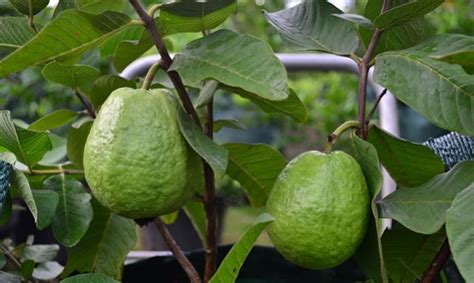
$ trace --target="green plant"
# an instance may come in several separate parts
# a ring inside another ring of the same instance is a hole
[[[43,77],[68,89],[68,101],[75,95],[81,104],[79,111],[54,105],[55,111],[29,124],[15,120],[9,111],[0,111],[0,159],[16,166],[10,177],[10,188],[1,222],[8,220],[12,198],[22,198],[40,230],[50,226],[57,241],[68,248],[68,262],[64,268],[54,261],[58,245],[35,245],[31,241],[16,246],[4,240],[0,262],[7,272],[0,273],[0,279],[33,281],[44,280],[70,282],[113,282],[121,277],[121,268],[128,252],[136,243],[135,223],[108,210],[89,194],[83,182],[84,145],[97,114],[108,109],[103,104],[114,90],[121,88],[137,88],[137,82],[124,80],[106,67],[92,64],[90,54],[111,57],[113,66],[119,72],[153,46],[162,57],[149,71],[142,84],[143,89],[168,87],[179,102],[174,124],[178,125],[183,138],[202,161],[202,173],[184,181],[194,184],[195,197],[184,205],[184,210],[194,222],[206,248],[205,282],[233,282],[259,234],[275,220],[266,212],[245,233],[216,270],[216,214],[215,179],[226,175],[241,184],[253,206],[264,206],[280,173],[287,163],[281,153],[268,145],[235,143],[217,144],[213,139],[214,132],[224,127],[241,127],[234,121],[214,119],[213,98],[218,89],[235,94],[273,115],[284,114],[298,122],[306,122],[308,113],[298,94],[288,87],[287,73],[269,45],[256,37],[218,28],[236,9],[236,0],[198,2],[189,0],[165,4],[147,0],[148,12],[139,0],[92,0],[60,1],[53,13],[41,13],[46,1],[12,0],[8,10],[9,16],[0,17],[0,47],[4,56],[0,62],[0,78],[15,79],[13,74],[34,66],[41,68]],[[442,161],[428,148],[392,136],[371,123],[366,100],[369,67],[375,66],[375,80],[388,89],[399,99],[440,127],[469,136],[474,136],[473,106],[474,102],[473,52],[474,38],[460,34],[443,34],[426,38],[424,16],[443,3],[439,0],[372,0],[367,2],[363,15],[345,14],[324,0],[311,0],[289,9],[264,14],[268,22],[276,28],[291,48],[331,53],[352,58],[359,65],[358,120],[346,122],[328,137],[328,152],[345,132],[349,132],[349,152],[359,164],[368,187],[372,214],[365,237],[354,256],[369,279],[379,282],[433,281],[443,265],[450,245],[454,260],[467,282],[474,281],[472,234],[474,218],[466,212],[473,198],[473,161],[462,162],[445,173]],[[201,282],[201,277],[174,242],[164,223],[175,217],[169,215],[153,221],[192,282]],[[203,34],[171,58],[165,37],[188,32]],[[382,187],[381,163],[398,184],[399,189],[384,200],[377,201]],[[384,232],[380,222],[381,217],[391,218],[403,225]],[[168,75],[169,81],[152,83],[158,72]],[[62,127],[67,136],[64,140],[50,132]],[[90,273],[71,277],[74,272]],[[172,167],[177,160],[166,160]],[[140,134],[151,129],[142,127]],[[273,44],[279,40],[271,37]]]

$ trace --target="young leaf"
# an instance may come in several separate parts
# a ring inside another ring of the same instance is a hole
[[[163,5],[160,10],[160,20],[164,27],[167,33],[201,32],[205,30],[210,30],[215,28],[225,21],[229,16],[237,11],[237,0],[215,0],[205,1],[183,0],[181,1],[175,2]]]
[[[371,29],[373,26],[372,21],[361,15],[355,14],[346,13],[342,14],[334,14],[332,15],[340,18],[354,23],[359,26],[369,29]]]
[[[68,260],[63,275],[68,275],[74,271],[82,273],[87,272],[101,273],[118,279],[121,275],[123,263],[128,253],[135,245],[137,238],[135,229],[135,225],[133,221],[114,214],[102,206],[94,198],[91,203],[94,210],[94,217],[87,232],[77,245],[68,250]]]
[[[100,72],[96,68],[86,65],[70,65],[57,62],[54,61],[48,64],[43,68],[42,73],[47,80],[61,84],[70,87],[74,89],[82,87],[89,84],[93,81],[100,76]]]
[[[93,217],[92,207],[90,203],[91,195],[85,192],[82,183],[63,174],[61,175],[53,176],[45,180],[44,184],[44,188],[53,190],[59,194],[59,200],[57,209],[52,221],[52,230],[56,240],[63,245],[69,247],[76,245],[86,232]]]
[[[206,239],[206,219],[205,210],[204,206],[202,202],[192,201],[188,201],[183,208],[186,214],[191,221],[191,222],[203,244],[204,245],[205,245]]]
[[[108,11],[112,11],[121,12],[125,8],[126,2],[125,0],[75,0],[77,8],[83,11],[91,13],[100,13]]]
[[[64,268],[64,267],[57,262],[53,261],[49,261],[47,262],[39,263],[33,272],[33,277],[40,280],[45,281],[51,281],[59,276],[62,272]]]
[[[0,77],[4,77],[12,73],[20,71],[30,66],[44,63],[54,60],[62,61],[68,59],[76,57],[84,52],[100,45],[103,41],[133,24],[131,18],[124,14],[108,11],[98,15],[91,14],[76,10],[70,10],[62,13],[39,32],[36,36],[23,46],[7,56],[7,57],[0,61]]]
[[[187,46],[180,54],[176,55],[170,70],[175,70],[180,74],[187,85],[199,87],[204,80],[211,78],[231,87],[239,88],[245,91],[269,100],[281,101],[288,97],[287,73],[283,65],[280,61],[274,54],[270,46],[266,43],[256,38],[246,35],[241,35],[228,30],[220,30],[205,37],[191,42]],[[263,72],[257,72],[254,70],[266,70]]]
[[[278,176],[285,166],[287,162],[282,154],[268,145],[260,144],[246,144],[231,143],[223,145],[229,152],[229,164],[226,173],[232,178],[240,183],[246,191],[250,201],[253,206],[264,206],[275,181]]]
[[[61,127],[67,124],[73,120],[78,116],[78,112],[66,109],[61,109],[53,112],[47,115],[42,117],[36,121],[31,124],[28,128],[30,130],[41,131],[45,131]]]
[[[35,32],[30,26],[27,19],[23,17],[0,17],[0,48],[11,48],[15,49],[20,47],[31,39],[35,34]]]
[[[45,8],[49,4],[49,0],[9,0],[13,7],[21,13],[27,15],[35,15]]]
[[[216,272],[209,282],[212,283],[229,283],[234,282],[246,258],[250,252],[258,237],[262,232],[274,219],[269,213],[263,213],[258,218],[255,224],[252,225],[234,245],[224,259]]]
[[[87,273],[85,274],[76,275],[62,280],[61,279],[60,283],[121,283],[105,275],[98,273]]]
[[[421,17],[430,12],[436,8],[444,2],[444,0],[417,0],[419,1],[412,2],[397,6],[388,10],[377,17],[374,21],[374,26],[381,29],[389,29],[393,27],[412,20],[416,18]]]
[[[11,175],[10,180],[11,185],[15,188],[19,195],[25,202],[34,219],[35,223],[37,222],[38,218],[38,212],[37,205],[33,197],[31,188],[28,180],[24,173],[18,170],[13,170]]]
[[[207,81],[206,81],[199,94],[196,100],[195,104],[195,108],[200,108],[206,106],[212,99],[213,98],[218,86],[218,82],[214,80],[209,80]]]
[[[457,195],[454,200],[446,215],[446,227],[450,248],[452,252],[455,263],[466,282],[472,282],[474,279],[474,267],[471,260],[474,258],[474,245],[472,240],[474,237],[474,219],[469,211],[471,211],[474,200],[474,184],[471,183],[471,185]]]
[[[190,117],[180,108],[178,112],[178,120],[181,132],[188,143],[193,149],[197,153],[204,159],[207,161],[214,171],[220,176],[224,175],[227,167],[228,161],[228,151],[222,147],[218,145],[212,140],[207,137],[198,127]]]
[[[40,231],[50,225],[55,214],[58,205],[59,199],[59,195],[55,191],[49,190],[33,190],[32,192],[34,200],[36,204],[38,211],[38,218],[36,224],[37,227]]]
[[[424,39],[426,22],[423,17],[418,17],[383,32],[380,37],[379,41],[374,51],[374,55],[387,51],[403,49],[413,46],[419,43]],[[373,21],[379,16],[382,4],[382,0],[369,0],[367,4],[364,14],[365,17]],[[369,29],[361,27],[359,30],[360,38],[366,49],[367,48],[372,36],[374,29]],[[410,2],[410,0],[393,0],[391,3],[391,7],[393,8]]]
[[[356,253],[356,258],[361,267],[370,278],[376,281],[388,282],[387,272],[386,270],[382,245],[381,238],[383,232],[381,223],[379,218],[379,214],[375,203],[382,189],[383,179],[380,169],[380,164],[376,149],[369,143],[361,139],[352,131],[350,138],[352,155],[360,165],[368,186],[371,200],[371,208],[373,216],[369,223],[367,235]]]
[[[430,58],[432,46],[421,44],[412,48],[404,50],[387,52],[377,56],[374,79],[380,84],[386,87],[398,98],[433,123],[443,128],[470,136],[474,135],[474,107],[474,75],[468,75],[461,66],[452,64]]]
[[[407,229],[401,225],[395,225],[395,227],[385,232],[382,239],[385,261],[389,276],[393,282],[413,282],[417,279],[422,277],[423,274],[430,265],[446,238],[445,231],[441,230],[432,235],[424,235],[416,233]]]
[[[213,124],[213,131],[215,132],[219,132],[222,128],[227,127],[225,128],[240,129],[244,130],[247,129],[245,125],[243,125],[240,121],[233,119],[218,119],[220,120],[215,120]]]
[[[136,88],[136,84],[132,81],[129,81],[119,76],[111,74],[111,75],[102,76],[93,82],[91,91],[88,95],[91,102],[95,108],[99,108],[107,98],[111,92],[119,88],[126,87],[132,88]]]
[[[3,283],[21,283],[22,279],[21,276],[17,275],[18,274],[13,274],[2,271],[0,271],[0,281]]]
[[[432,150],[427,147],[420,144],[416,144],[396,137],[372,124],[369,130],[368,140],[376,149],[382,163],[390,174],[399,185],[407,186],[411,187],[420,185],[426,182],[434,176],[445,171],[443,162]]]
[[[84,147],[91,128],[92,126],[92,122],[86,122],[78,128],[71,127],[68,131],[67,148],[67,153],[69,160],[73,162],[77,166],[80,168],[83,168],[83,159]]]
[[[469,74],[474,74],[474,37],[460,34],[442,34],[424,42],[423,44],[424,48],[428,48],[430,57],[453,64],[461,65]]]
[[[52,148],[51,142],[46,132],[39,132],[27,130],[14,125],[10,117],[10,111],[0,111],[0,146],[5,148],[14,154],[20,162],[30,166],[34,165],[43,158],[44,154]]]
[[[26,245],[22,251],[21,258],[22,260],[26,259],[31,260],[37,263],[40,263],[50,261],[54,259],[58,253],[59,251],[59,245],[55,244],[48,245],[44,244],[40,245]]]
[[[382,217],[395,219],[406,227],[418,233],[427,234],[432,234],[439,230],[445,222],[446,212],[450,207],[457,194],[472,184],[474,173],[474,161],[466,161],[458,164],[448,172],[437,175],[429,181],[421,186],[411,188],[401,187],[380,202]]]
[[[179,210],[171,213],[160,216],[161,220],[167,225],[173,224],[177,219],[179,215]]]
[[[333,16],[335,14],[342,14],[342,12],[334,6],[324,0],[310,0],[302,3],[291,8],[272,13],[265,13],[267,20],[281,33],[282,37],[291,43],[304,50],[314,50],[343,55],[347,55],[355,52],[359,44],[358,36],[355,27],[349,22],[340,18]]]

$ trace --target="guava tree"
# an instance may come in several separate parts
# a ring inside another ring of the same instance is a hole
[[[470,211],[474,196],[474,162],[466,160],[450,168],[428,147],[396,138],[370,122],[373,112],[365,108],[369,68],[375,67],[374,79],[402,101],[437,126],[470,137],[474,136],[474,37],[460,34],[444,34],[428,37],[424,31],[424,16],[444,2],[439,0],[369,0],[363,15],[345,14],[324,0],[310,0],[291,8],[262,15],[295,50],[323,52],[349,57],[359,65],[358,120],[345,122],[328,138],[326,153],[310,152],[288,163],[281,153],[267,145],[234,143],[216,144],[212,135],[224,127],[240,127],[235,120],[214,120],[213,98],[217,90],[241,96],[271,115],[289,115],[297,123],[305,123],[307,110],[294,91],[288,87],[286,71],[267,43],[255,37],[217,28],[232,14],[238,12],[236,0],[182,1],[162,4],[158,1],[120,0],[61,0],[47,23],[38,23],[35,15],[47,7],[49,0],[9,0],[18,16],[0,17],[0,47],[5,55],[0,62],[0,78],[7,78],[27,68],[41,68],[45,79],[71,88],[83,105],[83,112],[60,109],[28,125],[11,117],[9,110],[0,110],[0,179],[2,202],[1,224],[5,224],[11,215],[14,198],[22,199],[39,230],[51,226],[55,239],[67,249],[68,259],[64,267],[54,262],[59,245],[38,245],[31,241],[16,245],[4,240],[0,252],[1,281],[115,282],[120,279],[124,260],[137,241],[135,225],[155,224],[191,282],[233,282],[259,234],[267,228],[278,250],[292,262],[311,268],[331,268],[353,255],[368,280],[379,282],[433,282],[451,255],[466,282],[474,282],[474,217]],[[269,213],[262,214],[234,246],[221,264],[217,267],[217,236],[215,180],[226,175],[242,184],[252,206],[265,206],[269,198]],[[196,270],[176,244],[165,224],[173,222],[181,208],[188,214],[205,246],[205,270]],[[129,81],[116,74],[151,48],[157,48],[160,58],[141,81]],[[203,34],[171,58],[166,36],[188,32]],[[86,54],[98,48],[102,57],[113,57],[113,66],[102,72],[93,66]],[[395,192],[381,201],[382,164],[399,186]],[[67,158],[58,155],[57,137],[51,130],[67,127]],[[321,239],[291,239],[289,234],[316,230]],[[345,136],[348,142],[347,153],[332,150]],[[383,230],[381,218],[390,218],[396,221],[393,229]],[[344,247],[331,255],[327,248],[331,244]],[[283,214],[289,226],[279,226]],[[292,200],[298,196],[299,203],[285,202],[287,196]],[[309,188],[302,199],[300,188]],[[315,199],[314,191],[326,190]]]

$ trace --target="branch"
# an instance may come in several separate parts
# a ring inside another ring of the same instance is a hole
[[[80,91],[76,89],[75,92],[75,94],[79,99],[86,109],[88,113],[91,118],[95,119],[96,117],[95,111],[92,105],[83,94],[79,92]]]
[[[139,0],[128,0],[133,7],[141,19],[145,24],[145,26],[150,33],[153,41],[160,55],[162,62],[161,67],[166,71],[176,90],[182,102],[184,108],[188,114],[190,114],[199,127],[202,128],[200,122],[199,117],[191,102],[181,78],[175,71],[168,71],[173,61],[172,60],[160,35],[156,27],[154,19],[147,13],[141,4]]]
[[[363,139],[367,138],[366,109],[366,95],[367,89],[368,71],[370,67],[370,62],[383,30],[378,28],[376,28],[373,33],[370,41],[366,51],[362,59],[359,63],[359,78],[358,101],[358,107],[359,105],[358,113],[359,121],[361,128],[360,134]],[[384,0],[381,9],[381,13],[385,12],[390,6],[390,0]]]
[[[446,239],[441,248],[433,261],[430,266],[425,272],[421,280],[421,283],[433,283],[436,278],[445,265],[451,254],[447,240]]]
[[[193,265],[189,261],[184,254],[173,238],[166,226],[158,216],[154,221],[167,246],[172,252],[183,269],[187,275],[191,283],[200,283],[202,282],[196,270]]]

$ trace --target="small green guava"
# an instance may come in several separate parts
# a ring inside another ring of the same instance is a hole
[[[289,261],[300,266],[311,269],[325,269],[335,267],[349,258],[357,249],[365,235],[369,213],[369,195],[367,185],[359,164],[348,154],[338,151],[326,154],[315,151],[310,151],[302,154],[293,159],[280,174],[276,181],[267,201],[267,210],[276,219],[269,226],[268,233],[276,249]]]
[[[100,203],[115,213],[128,218],[138,219],[154,217],[170,213],[179,209],[188,201],[193,194],[193,190],[189,183],[201,170],[199,159],[187,144],[180,132],[176,116],[177,109],[169,91],[161,89],[148,90],[138,89],[122,88],[112,92],[103,105],[92,127],[85,145],[84,154],[84,166],[85,176],[93,194]]]

